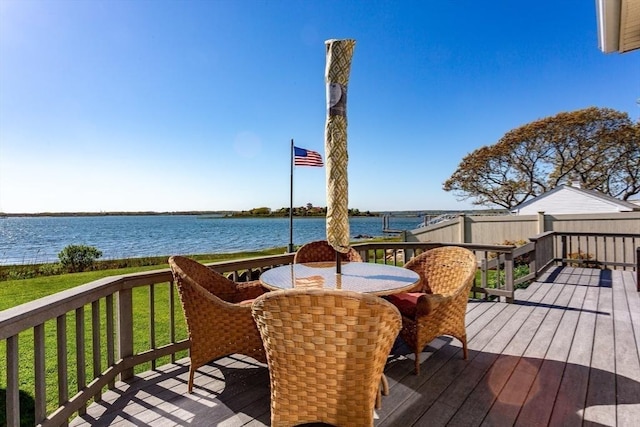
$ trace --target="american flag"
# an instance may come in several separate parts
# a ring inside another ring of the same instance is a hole
[[[294,147],[294,165],[299,166],[304,166],[323,167],[323,161],[321,155],[317,152],[297,147]]]

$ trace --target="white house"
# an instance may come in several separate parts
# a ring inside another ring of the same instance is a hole
[[[640,207],[632,203],[617,199],[594,190],[583,189],[575,186],[562,185],[525,202],[511,209],[511,212],[518,215],[532,215],[542,211],[546,214],[572,214],[605,213],[621,212],[640,211]]]

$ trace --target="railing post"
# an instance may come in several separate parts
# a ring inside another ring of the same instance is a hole
[[[117,316],[116,314],[118,337],[118,358],[122,360],[133,355],[133,312],[132,289],[123,289],[118,292],[117,305]],[[125,380],[133,377],[133,368],[129,368],[121,371],[121,380]]]
[[[504,268],[505,274],[505,290],[508,291],[510,296],[506,297],[506,302],[513,303],[514,299],[514,268],[513,249],[512,249],[504,254],[505,258],[505,264]]]

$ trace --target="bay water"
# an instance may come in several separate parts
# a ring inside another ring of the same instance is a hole
[[[116,259],[137,257],[221,253],[261,250],[276,247],[287,247],[289,240],[289,218],[232,218],[192,215],[129,215],[123,216],[16,217],[0,217],[0,265],[49,263],[58,261],[58,253],[67,245],[76,244],[93,246],[102,251],[102,259]],[[325,217],[310,217],[293,219],[293,245],[300,245],[310,241],[325,239]],[[356,241],[361,238],[383,236],[383,217],[352,217],[350,221],[350,232],[352,240]],[[421,219],[417,217],[390,216],[387,226],[392,229],[407,230],[416,228]]]

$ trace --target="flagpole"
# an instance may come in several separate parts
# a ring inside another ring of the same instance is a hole
[[[290,231],[289,234],[289,239],[288,252],[290,253],[294,252],[293,239],[293,217],[292,213],[293,209],[293,183],[294,161],[294,141],[295,140],[291,139],[291,145],[290,166],[291,170],[290,175],[290,199],[289,222]]]

